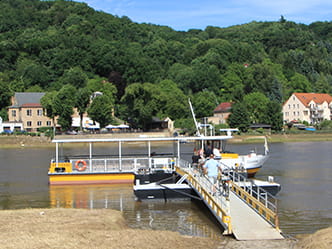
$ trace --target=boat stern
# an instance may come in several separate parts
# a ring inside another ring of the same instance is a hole
[[[56,162],[52,161],[50,164],[49,171],[49,173],[61,173],[68,172],[68,173],[72,172],[72,165],[70,161],[66,162]]]

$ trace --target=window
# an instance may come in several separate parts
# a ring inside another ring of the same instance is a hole
[[[37,126],[42,126],[42,121],[37,121]]]
[[[32,110],[30,109],[28,109],[26,113],[27,113],[27,116],[32,116]]]
[[[32,122],[31,121],[27,121],[27,126],[32,126]]]
[[[305,117],[306,116],[308,115],[308,111],[306,109],[304,112]]]
[[[38,109],[37,112],[37,116],[42,116],[43,114],[43,113],[42,109]]]
[[[12,117],[16,117],[16,110],[12,110]]]
[[[290,110],[291,106],[291,105],[289,104],[288,106]]]
[[[46,125],[49,126],[51,126],[51,121],[46,121]]]

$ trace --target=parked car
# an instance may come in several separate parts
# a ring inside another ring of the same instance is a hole
[[[69,130],[64,134],[71,135],[77,135],[78,133],[74,130]]]

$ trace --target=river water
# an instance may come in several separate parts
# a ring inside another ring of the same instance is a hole
[[[207,210],[199,203],[187,200],[167,201],[136,201],[132,189],[132,185],[101,185],[79,186],[49,186],[47,174],[50,159],[54,156],[54,148],[22,148],[20,149],[0,149],[0,209],[42,208],[57,207],[92,208],[108,208],[122,211],[129,226],[135,228],[178,231],[182,234],[209,237],[220,237],[220,230]],[[278,195],[279,203],[279,216],[281,229],[285,234],[292,235],[310,233],[332,225],[332,142],[298,142],[294,143],[276,143],[270,144],[270,158],[255,177],[266,180],[271,174],[281,185],[281,190]],[[244,154],[254,148],[259,152],[263,152],[263,145],[257,144],[230,144],[228,149]],[[110,148],[99,148],[101,154],[108,153]],[[192,150],[191,145],[187,143],[187,151]],[[78,152],[82,149],[72,149],[73,154]]]

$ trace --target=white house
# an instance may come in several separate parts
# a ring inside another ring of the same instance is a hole
[[[305,121],[311,124],[315,124],[319,123],[324,120],[332,120],[332,96],[328,94],[310,93],[293,93],[287,101],[283,105],[282,109],[284,122],[288,123],[292,121],[301,121],[299,122]]]
[[[19,131],[23,130],[23,126],[22,122],[4,122],[2,118],[0,116],[0,133],[5,132],[11,133],[15,131]]]

